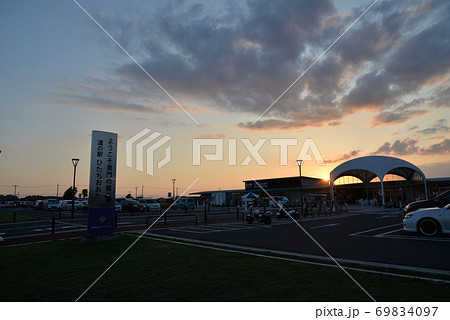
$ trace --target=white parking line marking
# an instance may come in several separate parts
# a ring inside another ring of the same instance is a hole
[[[309,228],[311,229],[315,229],[319,228],[330,227],[338,225],[340,225],[340,223],[335,223],[333,224],[328,224],[312,227]]]
[[[397,224],[390,225],[376,228],[362,231],[351,234],[350,235],[350,236],[354,236],[369,232],[375,231],[388,228],[391,227],[403,225],[401,223],[397,223]]]
[[[441,242],[450,242],[450,238],[449,238],[427,237],[418,236],[410,235],[412,236],[404,235],[388,235],[382,237],[384,238],[410,240],[424,241]]]
[[[390,231],[375,235],[375,237],[384,237],[386,235],[400,231],[403,231],[403,228],[398,228],[400,229],[397,229]]]
[[[393,218],[397,218],[401,215],[397,214],[391,215],[393,214],[389,215],[384,215],[380,217],[375,218],[376,220],[380,219]]]
[[[70,222],[62,221],[55,221],[58,223],[65,224],[73,226],[82,227],[86,227],[86,225],[78,224]]]

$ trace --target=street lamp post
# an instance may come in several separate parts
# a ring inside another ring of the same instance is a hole
[[[300,198],[301,210],[300,214],[303,215],[303,201],[302,178],[302,174],[301,167],[303,163],[303,160],[296,160],[296,164],[299,168],[300,186]]]
[[[175,200],[175,183],[176,179],[173,178],[172,180],[173,186],[173,191],[172,195],[174,200]]]
[[[74,217],[74,212],[75,194],[75,186],[76,172],[76,168],[79,161],[79,159],[75,158],[73,158],[72,161],[72,163],[74,167],[73,185],[72,188],[72,204],[71,215],[71,219],[75,218]]]

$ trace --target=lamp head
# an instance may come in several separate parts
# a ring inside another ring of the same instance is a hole
[[[296,165],[299,166],[301,166],[302,165],[304,160],[297,159],[296,161]]]
[[[73,158],[72,160],[73,166],[75,166],[76,167],[79,161],[79,159],[77,158]]]

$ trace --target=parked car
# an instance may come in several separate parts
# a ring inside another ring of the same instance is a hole
[[[24,201],[23,203],[23,207],[27,208],[32,207],[33,207],[33,202],[31,201]]]
[[[16,203],[13,201],[10,201],[6,202],[6,207],[9,208],[14,208],[16,207]]]
[[[157,200],[152,198],[142,198],[144,199],[139,199],[139,203],[140,202],[145,205],[146,211],[156,212],[159,212],[161,207]]]
[[[160,205],[163,209],[167,209],[174,201],[174,199],[172,198],[158,198],[158,200],[157,200]]]
[[[195,203],[193,198],[181,198],[173,204],[172,208],[175,209],[189,209],[194,210],[195,208]]]
[[[46,210],[58,209],[58,203],[56,199],[47,199],[43,201],[43,209]]]
[[[404,231],[411,232],[417,232],[422,235],[427,236],[435,236],[441,233],[450,233],[450,204],[449,204],[443,208],[422,208],[417,210],[413,212],[408,213],[405,217],[403,221],[403,227]]]
[[[75,210],[81,210],[83,206],[83,201],[81,200],[75,200]]]
[[[145,211],[145,207],[143,204],[136,200],[130,199],[125,199],[127,200],[123,200],[120,204],[122,207],[122,211],[125,212],[141,212]]]
[[[122,208],[121,204],[119,204],[116,200],[115,203],[115,212],[122,212]]]
[[[81,210],[84,211],[88,211],[88,200],[83,200],[81,201],[80,202],[81,206]]]
[[[442,208],[448,204],[450,203],[450,191],[445,191],[447,192],[442,193],[436,197],[430,200],[424,200],[412,202],[407,205],[404,209],[404,213],[405,215],[421,208],[431,208],[435,207]]]
[[[72,208],[72,200],[60,200],[58,204],[58,209],[65,210],[71,210]]]
[[[33,206],[35,210],[42,210],[43,208],[43,200],[37,200],[35,201]]]

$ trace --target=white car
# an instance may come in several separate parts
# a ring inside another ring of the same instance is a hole
[[[441,233],[450,234],[450,204],[442,208],[429,208],[419,209],[410,213],[406,215],[403,221],[403,227],[404,231],[411,232],[417,232],[423,235],[428,236],[435,236]]]
[[[160,210],[160,205],[157,201],[156,199],[150,198],[142,198],[144,199],[139,199],[139,203],[140,202],[145,205],[145,209],[146,211],[155,212],[159,212]]]
[[[71,210],[72,206],[72,200],[60,200],[58,204],[58,208],[62,210]]]
[[[116,200],[115,203],[115,212],[122,212],[122,207]]]
[[[269,201],[269,207],[278,208],[279,206],[280,205],[284,207],[290,206],[289,205],[290,203],[287,197],[285,196],[273,196]]]

